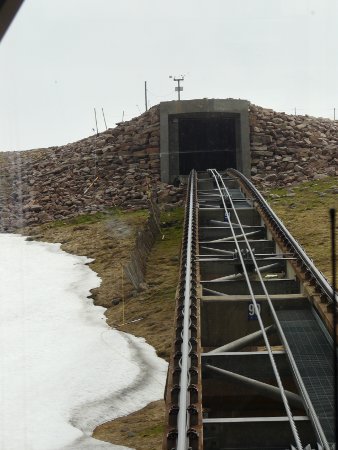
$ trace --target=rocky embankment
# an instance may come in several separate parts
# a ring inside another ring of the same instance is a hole
[[[182,200],[182,189],[160,182],[160,126],[159,105],[128,122],[119,123],[115,128],[68,145],[20,152],[10,152],[0,153],[0,231],[11,231],[23,226],[39,224],[54,220],[60,220],[78,215],[100,211],[115,206],[125,209],[138,209],[148,207],[148,200],[151,195],[164,204],[179,204]],[[306,180],[317,179],[336,174],[338,163],[338,121],[302,116],[289,115],[250,104],[251,175],[254,182],[260,189],[294,184]]]
[[[333,121],[329,119],[316,118],[307,116],[288,115],[284,113],[279,113],[272,110],[250,105],[250,132],[252,167],[251,169],[252,179],[255,184],[265,187],[273,187],[289,185],[304,181],[338,175],[338,121]]]
[[[155,107],[142,115],[130,121],[117,124],[116,128],[65,146],[19,152],[7,152],[1,154],[0,165],[0,231],[11,231],[18,227],[72,217],[81,214],[94,212],[115,206],[127,209],[138,209],[147,207],[149,195],[155,195],[161,202],[173,204],[178,203],[182,196],[182,190],[160,182],[159,121],[159,108]]]

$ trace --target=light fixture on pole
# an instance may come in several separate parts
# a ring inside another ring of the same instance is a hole
[[[180,92],[183,91],[183,87],[180,84],[181,81],[184,81],[184,75],[182,75],[179,77],[174,76],[174,77],[171,75],[168,77],[171,78],[175,81],[177,82],[177,86],[175,87],[175,91],[178,92],[178,100],[180,100]]]

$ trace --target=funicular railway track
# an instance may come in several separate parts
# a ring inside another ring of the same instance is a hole
[[[204,174],[191,173],[188,184],[180,278],[176,299],[175,335],[166,391],[167,427],[163,442],[163,449],[189,450],[281,449],[333,449],[334,438],[333,333],[333,295],[332,288],[269,207],[261,195],[243,175],[232,169],[224,174],[212,169]]]

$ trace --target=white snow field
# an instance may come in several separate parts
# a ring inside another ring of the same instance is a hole
[[[121,449],[125,448],[96,440],[90,437],[92,430],[99,424],[114,418],[128,414],[163,396],[167,365],[144,340],[109,328],[105,322],[104,309],[93,305],[92,300],[87,298],[90,289],[100,285],[100,278],[85,264],[91,261],[85,257],[73,256],[60,250],[60,245],[25,241],[25,237],[9,234],[0,234],[0,425],[0,450],[105,449]]]

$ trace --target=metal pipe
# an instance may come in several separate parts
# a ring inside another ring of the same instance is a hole
[[[262,231],[259,230],[257,231],[255,231],[244,234],[235,235],[236,240],[237,239],[243,237],[251,236],[257,234],[258,234]],[[228,237],[215,240],[209,241],[211,243],[224,242],[234,240],[234,236],[230,236]]]
[[[233,382],[243,384],[253,388],[255,392],[261,394],[274,400],[282,401],[282,395],[280,389],[277,387],[254,379],[207,364],[204,366],[208,369],[221,374]],[[302,398],[298,395],[288,390],[284,390],[285,395],[287,398],[290,405],[296,408],[304,409]]]
[[[237,274],[233,274],[218,278],[210,280],[208,281],[215,282],[219,282],[233,280],[240,279],[244,277],[243,273],[235,273]]]
[[[209,221],[212,223],[223,225],[227,225],[228,223],[212,219]],[[243,228],[251,228],[251,226],[249,225],[243,225]],[[233,227],[239,227],[239,225],[237,224],[232,223]],[[229,226],[225,226],[224,228],[229,228]]]
[[[199,262],[203,262],[218,261],[231,261],[231,259],[227,258],[222,258],[216,255],[197,255],[196,258]]]
[[[244,277],[244,274],[242,273],[235,273],[237,274],[233,274],[218,278],[210,280],[210,281],[215,282],[217,282],[231,280],[242,278]],[[279,265],[279,263],[276,263],[268,265],[264,266],[258,268],[259,272],[265,272],[274,267],[280,266]],[[256,272],[257,272],[256,268],[255,271]]]
[[[239,350],[243,348],[260,340],[263,336],[263,331],[259,330],[255,332],[233,341],[215,349],[208,352],[208,354],[211,354],[223,352],[230,352]],[[265,328],[265,333],[269,334],[276,330],[275,329],[274,325],[271,325]]]
[[[204,290],[212,294],[220,296],[224,296],[225,294],[218,291],[212,290],[208,288],[204,287],[203,288]]]
[[[216,253],[232,255],[233,257],[234,253],[234,252],[221,249],[217,249],[205,246],[201,246],[201,249],[210,250],[215,252]]]
[[[260,273],[265,272],[271,269],[276,267],[280,267],[280,264],[278,263],[274,263],[264,266],[259,267],[258,270]],[[256,268],[255,267],[255,272],[257,272]]]

